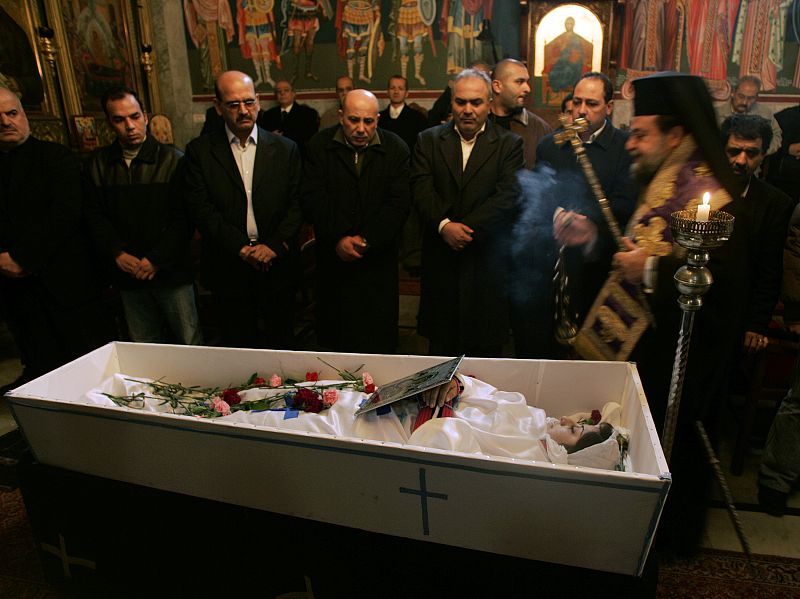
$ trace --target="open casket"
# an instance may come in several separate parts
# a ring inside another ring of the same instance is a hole
[[[296,375],[318,369],[322,378],[337,378],[337,373],[317,360],[318,355],[340,370],[355,370],[363,363],[379,386],[442,361],[437,357],[316,353],[119,343],[112,343],[8,393],[12,410],[39,463],[100,477],[363,530],[535,560],[630,575],[641,575],[671,480],[634,364],[620,363],[465,358],[459,370],[507,391],[519,391],[534,405],[555,416],[590,410],[612,400],[622,404],[621,425],[629,430],[631,473],[444,451],[314,433],[271,429],[219,418],[213,420],[89,404],[83,396],[115,373],[208,387],[246,380],[251,373]],[[581,514],[593,513],[590,526]],[[247,460],[231,460],[231,455],[247,456]]]

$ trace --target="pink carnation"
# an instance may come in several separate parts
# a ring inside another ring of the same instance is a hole
[[[323,393],[323,402],[325,406],[329,407],[335,404],[338,399],[338,394],[336,389],[326,389]]]
[[[373,378],[368,372],[364,372],[362,375],[362,379],[365,386],[374,384],[374,382]]]
[[[212,401],[212,406],[214,410],[224,416],[231,415],[230,405],[225,401],[218,397],[215,397]]]
[[[281,386],[282,382],[282,380],[280,376],[276,374],[274,374],[269,378],[269,383],[272,388],[275,388]]]

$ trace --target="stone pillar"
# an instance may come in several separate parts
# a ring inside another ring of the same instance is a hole
[[[151,26],[155,56],[155,71],[159,82],[163,112],[172,121],[175,145],[182,148],[199,133],[201,125],[195,125],[193,118],[194,109],[188,59],[182,2],[166,0],[150,0]]]

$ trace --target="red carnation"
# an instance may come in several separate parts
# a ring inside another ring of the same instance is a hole
[[[311,411],[303,407],[309,405],[309,403],[312,403],[316,400],[320,400],[318,394],[310,389],[306,388],[301,388],[296,392],[294,399],[294,404],[297,409],[306,409],[307,411]]]
[[[319,376],[318,372],[306,372],[305,376],[305,380],[310,382],[314,382],[318,381],[319,377]]]
[[[241,398],[235,388],[230,388],[224,390],[222,394],[222,399],[230,405],[235,405],[241,403]]]
[[[592,410],[591,417],[592,420],[595,425],[600,423],[601,421],[602,416],[600,411],[595,409],[596,410]]]
[[[370,394],[376,391],[376,386],[374,383],[370,383],[372,384],[365,385],[365,393],[369,393]]]
[[[253,380],[252,384],[256,386],[263,386],[266,384],[266,380],[262,377],[257,377]]]
[[[322,400],[316,395],[313,397],[305,400],[304,405],[304,411],[308,412],[317,413],[321,412],[324,406]]]

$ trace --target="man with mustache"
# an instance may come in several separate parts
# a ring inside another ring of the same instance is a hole
[[[290,348],[293,344],[292,316],[293,294],[290,243],[299,228],[301,217],[298,199],[301,164],[297,145],[285,137],[272,134],[256,125],[259,103],[252,79],[243,72],[229,71],[220,75],[215,86],[215,108],[225,122],[224,131],[215,131],[194,140],[187,146],[185,194],[186,202],[202,236],[201,282],[213,292],[222,343],[228,346]]]
[[[686,262],[670,233],[670,215],[677,210],[692,209],[707,191],[710,195],[712,210],[727,209],[741,193],[742,182],[733,175],[724,151],[708,89],[701,78],[679,73],[660,73],[632,80],[635,91],[634,112],[625,149],[632,155],[634,175],[640,186],[639,200],[625,230],[625,250],[613,255],[614,269],[598,295],[574,344],[583,359],[635,360],[657,431],[663,430],[681,312],[677,304],[674,272]],[[729,291],[738,287],[735,259],[724,269],[710,264],[715,283],[703,299],[703,310],[697,311],[670,464],[673,482],[658,533],[658,544],[679,553],[693,553],[702,534],[710,472],[693,422],[714,414],[714,399],[718,397],[726,377],[735,329],[730,326],[740,300]],[[733,257],[740,256],[737,244]],[[733,230],[741,228],[738,219]]]
[[[421,132],[415,150],[412,171],[412,187],[415,204],[423,218],[423,238],[419,332],[429,338],[431,355],[447,355],[500,356],[510,327],[507,287],[511,231],[518,207],[519,189],[515,173],[524,166],[522,138],[487,121],[492,97],[491,81],[486,74],[474,69],[466,69],[455,78],[452,96],[453,121]]]
[[[89,250],[81,222],[82,200],[79,164],[67,147],[32,137],[27,116],[18,97],[8,89],[0,88],[0,212],[4,215],[0,219],[0,307],[20,352],[25,369],[13,386],[22,384],[88,352],[111,339],[111,323],[101,304],[99,283],[94,279]]]
[[[749,353],[763,349],[767,344],[768,325],[778,298],[781,282],[783,247],[794,202],[778,189],[755,176],[770,146],[772,132],[769,120],[756,115],[734,114],[723,121],[721,131],[726,154],[734,173],[741,183],[744,191],[724,209],[736,218],[733,234],[724,247],[714,253],[711,267],[724,273],[723,283],[729,279],[740,284],[728,292],[735,298],[742,315],[728,323],[743,336],[743,349]],[[729,263],[731,272],[727,273],[723,270]]]
[[[761,116],[770,122],[772,133],[771,141],[768,148],[767,155],[774,154],[782,145],[782,131],[771,109],[758,101],[762,83],[760,79],[753,75],[742,76],[728,100],[715,106],[719,125],[723,120],[733,114],[747,114]]]
[[[539,274],[515,277],[514,304],[514,332],[517,357],[536,358],[552,358],[564,356],[566,350],[554,340],[554,290],[551,285],[558,247],[565,246],[563,260],[569,283],[570,316],[578,327],[591,307],[611,268],[611,258],[617,249],[617,243],[608,226],[595,196],[576,158],[574,150],[569,143],[557,145],[555,135],[546,135],[536,149],[537,166],[546,165],[554,170],[555,190],[547,195],[547,205],[533,206],[548,236],[531,234],[524,241],[530,264],[526,267]],[[571,95],[571,119],[584,118],[588,127],[580,136],[585,153],[592,165],[604,194],[620,227],[624,228],[636,205],[636,187],[630,176],[631,158],[624,148],[628,135],[610,122],[614,106],[612,82],[604,73],[590,71],[581,77]]]
[[[348,92],[343,100],[339,125],[321,130],[307,145],[302,202],[306,218],[313,224],[316,236],[316,318],[317,340],[323,347],[337,351],[364,353],[394,353],[397,342],[399,309],[398,300],[398,246],[410,203],[408,148],[399,136],[383,129],[378,130],[378,101],[370,91],[359,89]]]
[[[111,278],[120,295],[130,336],[133,341],[155,343],[174,342],[197,345],[202,343],[196,307],[190,252],[190,240],[193,232],[180,197],[180,166],[183,152],[159,143],[148,131],[148,120],[135,90],[125,87],[112,87],[103,95],[101,105],[117,141],[96,151],[87,163],[86,176],[89,181],[86,212],[90,230],[106,264],[113,268]]]

